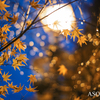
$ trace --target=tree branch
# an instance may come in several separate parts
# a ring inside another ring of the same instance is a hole
[[[64,5],[65,6],[60,7],[49,14],[40,19],[36,21],[36,20],[42,11],[43,9],[46,5],[48,1],[48,0],[47,1],[41,9],[37,15],[29,26],[23,31],[15,38],[11,39],[11,41],[10,41],[6,44],[3,45],[3,48],[0,49],[0,53],[2,51],[12,44],[21,37],[24,35],[22,34],[24,34],[29,30],[32,25],[37,23],[38,22],[39,22],[45,18],[52,14],[58,10],[64,7],[77,1],[79,0],[75,0]]]

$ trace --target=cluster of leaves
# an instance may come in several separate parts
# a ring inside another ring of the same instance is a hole
[[[12,16],[7,10],[6,7],[10,7],[10,6],[5,4],[6,0],[0,0],[0,6],[1,4],[0,9],[1,13],[0,14],[0,20],[5,21],[6,21],[6,25],[5,23],[1,28],[0,26],[0,50],[5,47],[6,47],[2,52],[0,58],[0,66],[5,64],[9,64],[9,60],[10,61],[12,62],[12,66],[14,69],[15,71],[17,67],[18,71],[19,70],[21,69],[18,67],[23,66],[25,66],[25,63],[27,66],[26,60],[28,60],[28,58],[24,56],[27,54],[21,54],[21,50],[25,51],[25,47],[23,42],[19,39],[21,38],[17,39],[16,38],[16,37],[11,40],[13,41],[15,40],[14,44],[12,44],[8,46],[7,46],[9,43],[9,39],[8,37],[9,35],[10,30],[11,32],[10,28],[16,23],[18,19],[18,15],[13,14]],[[9,76],[8,73],[9,73],[8,71],[5,75],[5,70],[3,74],[2,75],[2,70],[0,67],[0,73],[3,79],[4,82],[5,80],[6,84],[7,85],[1,86],[0,87],[0,95],[2,95],[6,97],[6,94],[8,94],[8,88],[13,89],[13,91],[12,89],[13,93],[17,93],[21,91],[21,89],[22,91],[24,86],[21,86],[21,83],[19,87],[17,85],[13,85],[13,80],[11,83],[7,82],[12,80],[8,78],[12,75],[10,74]],[[38,87],[32,88],[31,86],[31,82],[34,86],[34,80],[36,80],[35,75],[30,75],[29,78],[30,76],[29,81],[30,81],[29,88],[26,87],[25,90],[31,92],[35,92],[38,90],[34,90]],[[38,1],[35,5],[34,3],[36,2],[33,1],[30,3],[33,8],[35,8],[35,7],[38,8],[39,6],[37,7],[37,5]],[[4,99],[0,97],[0,100],[4,100]],[[20,55],[19,53],[20,51]]]
[[[63,34],[66,38],[67,39],[68,39],[68,35],[72,37],[70,38],[73,38],[73,41],[75,41],[76,36],[78,39],[77,43],[79,43],[80,47],[81,45],[81,48],[83,43],[87,44],[86,41],[88,41],[85,35],[80,32],[82,29],[78,29],[78,27],[76,27],[73,31],[69,31],[68,29],[62,31],[61,34]]]
[[[0,73],[3,79],[3,82],[4,80],[7,84],[3,86],[0,86],[0,95],[2,95],[6,97],[6,94],[8,94],[8,88],[13,89],[13,91],[12,89],[13,93],[17,93],[23,90],[24,85],[22,86],[21,87],[21,82],[18,88],[17,85],[13,85],[13,82],[11,82],[11,84],[7,81],[11,81],[12,80],[8,78],[12,75],[11,74],[9,75],[8,76],[9,71],[6,75],[4,71],[3,75],[1,70],[2,70],[0,67]],[[25,87],[25,90],[29,92],[36,92],[39,90],[35,90],[37,87],[32,88],[31,86],[31,82],[34,86],[34,81],[36,81],[37,80],[35,76],[36,75],[31,75],[27,77],[30,77],[28,81],[30,81],[29,88]],[[0,100],[5,100],[2,98],[0,98]]]

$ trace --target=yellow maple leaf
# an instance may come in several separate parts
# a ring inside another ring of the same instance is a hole
[[[8,29],[12,26],[8,26],[6,23],[2,28],[2,31],[7,33],[7,31],[11,31]]]
[[[20,92],[23,88],[23,85],[22,88],[20,83],[20,86],[15,88],[13,89],[15,90],[11,90],[15,93],[16,93]]]
[[[70,31],[67,29],[64,30],[60,33],[63,34],[66,38],[67,39],[68,39],[68,35],[70,35]]]
[[[58,23],[60,23],[57,19],[53,24],[53,28],[57,27],[56,28],[58,29],[58,26],[62,26]]]
[[[5,84],[4,86],[0,86],[0,94],[1,94],[6,97],[6,94],[5,96],[6,92],[8,93],[7,87],[8,88]]]
[[[86,41],[88,41],[85,36],[84,34],[83,36],[79,37],[77,43],[79,43],[82,48],[82,44],[85,43],[87,45]]]
[[[29,88],[26,87],[26,90],[30,92],[37,92],[39,90],[35,90],[37,87],[32,88],[29,84]]]
[[[79,35],[83,35],[80,31],[84,29],[78,29],[78,27],[74,29],[71,33],[72,33],[71,38],[73,37],[73,41],[75,41],[75,37],[79,38]]]
[[[16,53],[17,53],[15,49],[13,48],[11,52],[11,56],[14,56],[14,58]]]
[[[27,77],[30,77],[28,81],[30,81],[30,85],[32,82],[34,85],[35,80],[37,80],[35,76],[37,75],[32,75],[32,74],[29,76]]]
[[[24,45],[22,44],[25,44],[21,41],[20,40],[19,38],[18,40],[14,42],[14,48],[16,46],[19,51],[21,52],[21,48],[24,52],[25,50]]]
[[[9,58],[9,56],[7,52],[3,52],[3,56],[2,54],[3,58],[3,60],[4,58],[7,62]]]
[[[16,87],[17,85],[14,86],[12,81],[10,85],[8,82],[8,86],[13,89],[18,88]]]
[[[25,60],[30,60],[24,56],[27,54],[21,54],[17,57],[16,58],[17,60],[25,63],[26,64]]]
[[[59,71],[59,74],[63,74],[63,76],[67,73],[67,69],[64,65],[60,65],[62,66],[58,66],[61,67],[56,71]]]
[[[11,65],[15,68],[13,69],[16,70],[16,68],[20,70],[19,66],[25,66],[20,62],[19,62],[15,59],[13,59],[13,64]]]
[[[7,0],[2,1],[0,0],[0,10],[3,11],[1,10],[8,11],[4,8],[8,7],[9,7],[9,6],[5,4],[5,1]]]
[[[8,12],[8,10],[3,17],[4,19],[4,20],[8,21],[8,19],[10,15]]]
[[[8,18],[12,20],[9,22],[13,22],[10,24],[15,24],[18,19],[18,15],[15,16],[14,13],[12,18]]]
[[[2,75],[1,69],[2,70],[0,67],[0,74]]]
[[[0,35],[0,40],[3,44],[3,42],[7,42],[6,39],[8,38],[7,35],[8,34],[3,34],[3,31]],[[3,46],[3,45],[2,44],[2,46]]]
[[[37,8],[42,8],[39,6],[41,5],[37,3],[40,1],[36,1],[36,2],[33,0],[34,1],[30,2],[31,7],[32,7],[37,10]]]
[[[3,75],[2,74],[3,80],[4,81],[8,82],[6,81],[10,80],[12,80],[8,78],[13,74],[8,75],[9,71],[6,75],[5,73],[5,71]]]

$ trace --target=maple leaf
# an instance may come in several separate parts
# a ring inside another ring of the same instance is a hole
[[[4,42],[2,41],[7,42],[6,39],[8,38],[7,35],[8,34],[5,34],[1,33],[0,36],[0,41],[2,42]]]
[[[68,39],[68,35],[70,35],[70,31],[67,29],[64,30],[60,33],[65,35],[63,36],[67,37],[65,38]]]
[[[53,29],[55,26],[58,30],[58,26],[62,26],[58,23],[60,23],[57,19],[53,24]]]
[[[2,75],[1,69],[2,70],[0,67],[0,74]]]
[[[75,35],[78,39],[79,37],[79,35],[83,35],[80,31],[84,29],[78,29],[78,27],[74,29],[71,33],[72,33],[71,38],[73,37],[73,41],[75,41]]]
[[[8,29],[12,26],[8,26],[7,24],[2,27],[2,31],[7,33],[7,31],[11,31]]]
[[[15,88],[13,89],[15,90],[11,90],[15,93],[16,93],[20,92],[23,88],[23,85],[22,88],[20,83],[20,86]]]
[[[5,96],[6,92],[8,93],[7,87],[8,88],[5,84],[4,86],[0,86],[0,94],[1,94],[6,97],[6,94]]]
[[[16,87],[17,85],[14,86],[12,81],[10,85],[8,82],[8,86],[13,89],[18,88]]]
[[[39,90],[35,90],[37,87],[32,88],[29,84],[29,88],[26,87],[26,90],[30,92],[37,92]]]
[[[79,36],[77,43],[79,43],[82,48],[82,44],[85,43],[87,45],[86,41],[88,41],[84,35],[80,37]]]
[[[37,80],[35,76],[37,75],[32,75],[32,74],[29,76],[27,77],[30,77],[28,81],[30,81],[30,85],[32,82],[34,85],[34,81]]]
[[[8,78],[13,74],[8,75],[9,71],[6,75],[5,73],[5,71],[3,75],[2,74],[3,80],[4,81],[8,82],[6,81],[10,80],[12,80]]]
[[[9,22],[13,22],[10,24],[15,24],[18,19],[18,15],[15,16],[14,13],[12,18],[8,18],[12,20]]]
[[[37,10],[37,8],[42,8],[39,6],[41,5],[37,3],[40,1],[36,1],[36,2],[33,0],[34,1],[30,2],[31,7],[32,7]]]
[[[11,56],[14,56],[14,58],[16,53],[17,53],[15,49],[13,48],[11,52]]]
[[[2,55],[4,59],[6,59],[8,62],[9,56],[7,53],[8,52],[3,52],[3,55]]]
[[[30,60],[24,56],[27,54],[21,54],[17,57],[16,58],[17,60],[25,63],[26,64],[25,60]]]
[[[4,20],[8,21],[8,19],[10,15],[8,12],[8,10],[3,17],[4,19]]]
[[[56,71],[59,71],[59,74],[63,74],[63,76],[67,73],[67,69],[64,65],[60,65],[62,66],[58,66],[61,67]]]
[[[3,57],[0,56],[0,66],[4,64],[4,60]]]
[[[16,46],[18,50],[19,48],[20,53],[21,52],[21,48],[24,52],[25,50],[23,43],[24,44],[21,40],[20,42],[20,39],[18,39],[18,40],[14,42],[14,48]]]
[[[0,0],[0,10],[3,11],[1,10],[8,11],[4,8],[8,7],[9,7],[9,6],[5,4],[5,1],[7,0],[2,1]]]
[[[13,64],[11,65],[15,68],[13,69],[16,70],[16,68],[20,70],[19,66],[25,66],[19,62],[15,59],[13,59]]]

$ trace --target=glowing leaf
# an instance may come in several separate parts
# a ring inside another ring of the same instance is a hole
[[[67,72],[67,68],[63,65],[59,66],[61,68],[58,69],[59,73],[59,74],[63,74],[63,77]]]
[[[3,75],[2,74],[3,80],[4,81],[8,82],[6,81],[10,80],[12,80],[8,78],[13,74],[8,75],[9,71],[6,75],[5,73],[5,71]]]
[[[74,29],[71,33],[72,33],[71,37],[73,37],[73,41],[75,41],[75,35],[78,39],[79,37],[79,35],[83,35],[80,31],[84,29],[78,29],[78,27]]]
[[[86,37],[84,35],[80,37],[79,36],[77,43],[79,43],[82,48],[82,44],[85,43],[87,45],[86,41],[87,41]]]
[[[2,31],[7,33],[7,31],[11,31],[8,29],[12,26],[8,26],[7,24],[2,27]]]
[[[28,81],[30,81],[30,85],[32,82],[34,85],[34,81],[37,80],[35,76],[37,75],[32,75],[32,74],[29,76],[27,77],[30,77]]]
[[[7,0],[2,1],[0,0],[0,8],[1,12],[2,10],[6,11],[6,9],[4,8],[8,7],[9,7],[9,6],[5,4],[5,1]]]
[[[37,3],[40,1],[36,1],[36,2],[33,0],[31,3],[30,1],[30,5],[37,10],[37,8],[41,8],[39,4]]]
[[[37,92],[39,90],[34,90],[38,87],[32,88],[29,84],[29,88],[26,87],[26,90],[30,92]]]
[[[13,89],[15,90],[11,90],[15,93],[16,93],[20,92],[23,88],[23,85],[22,88],[20,83],[20,86],[15,88]]]
[[[66,38],[67,39],[68,39],[68,35],[70,35],[70,32],[67,28],[65,31],[64,29],[61,33],[62,35],[63,33]]]
[[[58,30],[58,26],[60,26],[59,22],[60,23],[57,19],[53,24],[53,29],[55,26]]]

